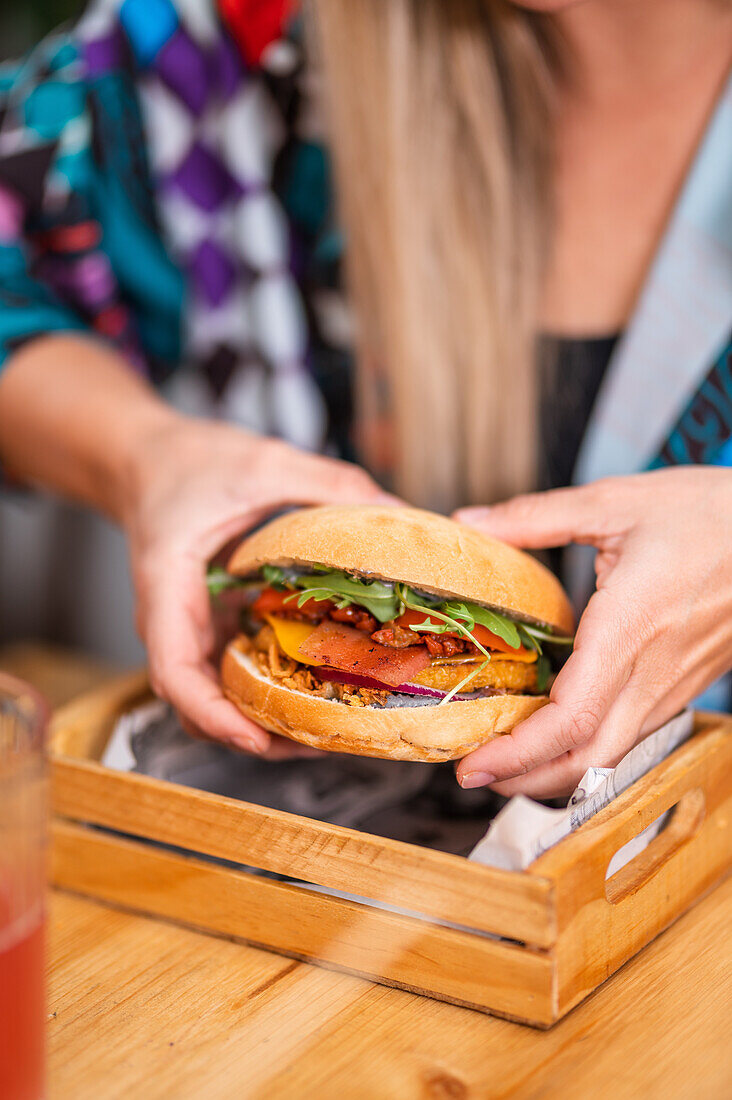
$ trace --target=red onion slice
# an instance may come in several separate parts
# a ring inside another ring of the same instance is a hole
[[[355,673],[351,673],[325,666],[311,667],[311,672],[323,680],[347,684],[352,686],[361,687],[390,692],[411,690],[409,685],[404,685],[397,687],[391,686],[373,678]],[[428,689],[414,688],[416,694]],[[431,693],[441,697],[442,693]]]

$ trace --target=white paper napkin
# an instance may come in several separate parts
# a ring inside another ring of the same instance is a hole
[[[486,834],[473,849],[468,858],[485,865],[511,870],[521,870],[600,810],[666,757],[692,733],[694,713],[688,709],[678,715],[634,747],[614,769],[591,767],[587,771],[564,809],[553,809],[542,805],[523,795],[514,796],[495,817]],[[666,813],[616,853],[608,868],[607,877],[613,874],[645,847],[664,825]]]

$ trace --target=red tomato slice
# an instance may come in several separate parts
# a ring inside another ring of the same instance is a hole
[[[267,615],[298,612],[305,617],[317,621],[323,617],[332,605],[329,601],[317,601],[309,598],[299,609],[297,605],[298,594],[287,590],[278,590],[270,587],[263,590],[251,606],[251,611],[255,617],[262,619]]]
[[[439,626],[442,622],[438,618],[429,616],[424,613],[408,609],[394,621],[403,628],[420,625],[426,621],[435,626]]]
[[[529,652],[523,645],[518,649],[514,649],[500,637],[481,624],[476,624],[471,633],[477,641],[487,649],[491,649],[500,652],[525,655]],[[426,621],[435,626],[440,625],[442,620],[432,616],[428,616],[423,613],[407,609],[396,621],[399,626],[406,628],[420,625]],[[446,631],[442,636],[457,638],[466,637],[457,632]]]
[[[397,687],[409,681],[430,665],[431,659],[426,647],[420,644],[401,649],[380,645],[362,632],[332,620],[324,620],[313,631],[299,648],[299,653],[319,664],[357,675],[370,677],[392,687]]]

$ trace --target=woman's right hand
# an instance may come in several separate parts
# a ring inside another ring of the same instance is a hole
[[[205,577],[207,564],[225,545],[286,505],[329,503],[397,503],[356,466],[296,450],[282,442],[256,436],[235,427],[171,414],[140,440],[122,519],[129,538],[136,597],[138,630],[147,647],[151,679],[155,692],[174,706],[188,730],[257,754],[278,757],[312,752],[266,732],[244,716],[222,695],[213,661],[217,642]]]

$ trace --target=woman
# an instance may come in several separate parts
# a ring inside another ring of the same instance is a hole
[[[559,546],[571,541],[597,546],[598,589],[582,617],[575,651],[553,688],[552,703],[507,736],[473,753],[458,768],[462,784],[546,795],[570,790],[588,764],[608,765],[732,666],[732,474],[696,466],[641,474],[649,466],[724,462],[732,421],[729,374],[732,309],[730,115],[731,7],[716,0],[596,0],[515,4],[475,0],[320,0],[316,3],[360,335],[357,441],[366,463],[414,502],[445,508],[563,481],[562,464],[588,485],[460,513],[460,518],[524,546]],[[377,500],[380,492],[364,473],[222,425],[190,422],[160,403],[110,346],[59,332],[86,326],[16,258],[6,284],[6,313],[16,325],[0,386],[0,441],[10,469],[109,512],[129,534],[138,598],[138,620],[157,690],[176,705],[189,724],[253,751],[281,751],[222,699],[207,659],[214,641],[203,581],[203,565],[225,542],[286,501]],[[193,164],[215,193],[191,180],[189,149],[171,144],[149,176],[130,136],[134,111],[109,51],[122,39],[153,131],[157,69],[190,112],[195,63],[189,46],[205,6],[185,4],[188,22],[161,0],[161,17],[131,0],[90,16],[78,33],[85,44],[78,126],[56,133],[63,157],[84,153],[83,136],[116,111],[118,146],[93,162],[107,171],[74,190],[74,163],[62,165],[66,188],[49,188],[58,208],[69,195],[102,216],[101,248],[118,279],[117,344],[172,361],[178,292],[167,249],[184,258],[193,232],[173,240],[174,206],[164,247],[155,235],[150,188],[160,206],[166,179],[201,208],[240,194],[197,148]],[[146,242],[146,270],[158,272],[142,288],[114,230],[123,224]],[[299,377],[296,341],[290,340],[273,375]],[[57,81],[65,63],[56,56],[36,84]],[[246,4],[225,5],[233,34]],[[232,111],[222,129],[232,134],[246,115]],[[536,370],[533,351],[539,333],[549,337]],[[47,189],[39,223],[54,216]],[[170,58],[184,49],[183,82]],[[16,79],[13,94],[22,99],[29,89]],[[575,567],[575,588],[582,588],[582,563]],[[573,428],[590,419],[584,437]]]
[[[472,754],[457,770],[463,784],[541,795],[570,789],[589,764],[611,764],[730,666],[730,474],[727,470],[669,469],[651,476],[640,471],[691,463],[730,464],[732,411],[732,5],[723,3],[527,0],[512,5],[471,2],[390,3],[319,1],[342,204],[349,234],[352,281],[361,303],[361,409],[379,424],[378,395],[387,391],[394,419],[399,492],[447,508],[455,498],[491,501],[525,489],[588,482],[587,488],[521,498],[495,509],[459,512],[461,519],[528,548],[587,543],[597,548],[597,591],[584,611],[573,656],[554,686],[551,705],[505,737]],[[567,578],[580,601],[592,590],[585,556],[574,553]],[[367,418],[360,436],[369,467],[378,470],[384,451]],[[545,334],[535,371],[536,333]]]

